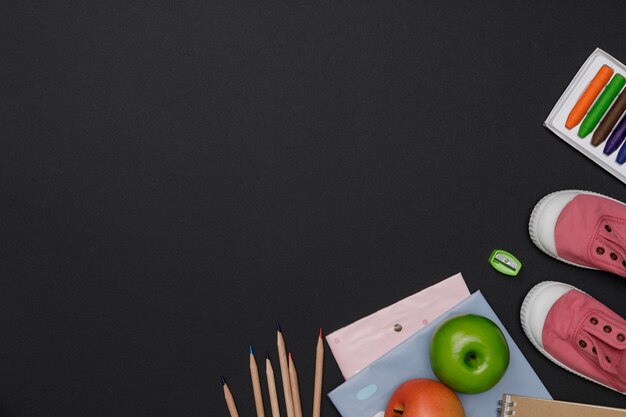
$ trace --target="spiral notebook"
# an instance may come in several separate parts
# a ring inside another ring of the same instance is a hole
[[[504,394],[502,398],[501,406],[500,417],[514,416],[519,417],[626,417],[626,410],[614,408],[559,401]]]

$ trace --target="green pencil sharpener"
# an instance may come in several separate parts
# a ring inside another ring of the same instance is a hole
[[[494,249],[489,258],[489,264],[497,271],[503,274],[510,276],[517,276],[522,267],[521,262],[514,256],[510,253],[506,251],[498,249]]]

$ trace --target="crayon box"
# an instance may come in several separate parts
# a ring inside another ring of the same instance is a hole
[[[596,49],[587,59],[564,92],[543,124],[562,139],[626,184],[626,145],[624,144],[626,136],[626,110],[626,88],[623,77],[626,77],[626,66],[601,49]]]

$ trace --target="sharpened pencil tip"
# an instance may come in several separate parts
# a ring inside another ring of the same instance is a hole
[[[322,327],[320,327],[319,332],[319,337],[320,339],[323,338],[323,331]]]
[[[251,345],[250,343],[249,350],[249,354],[252,355],[254,354],[253,349],[252,343]]]
[[[227,385],[227,383],[225,377],[222,375],[221,377],[222,385]]]
[[[293,361],[293,357],[291,352],[289,352],[288,357],[289,355],[289,360]]]
[[[281,333],[282,333],[282,328],[280,324],[281,323],[277,323],[277,331]]]
[[[265,354],[266,360],[270,360],[269,352],[266,351]]]

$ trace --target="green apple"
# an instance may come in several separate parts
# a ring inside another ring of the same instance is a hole
[[[504,374],[508,366],[510,356],[507,342],[501,330],[494,322],[483,316],[468,314],[450,318],[441,324],[433,335],[430,348],[430,360],[433,371],[440,381],[455,391],[468,394],[480,393],[488,390],[498,383]]]

